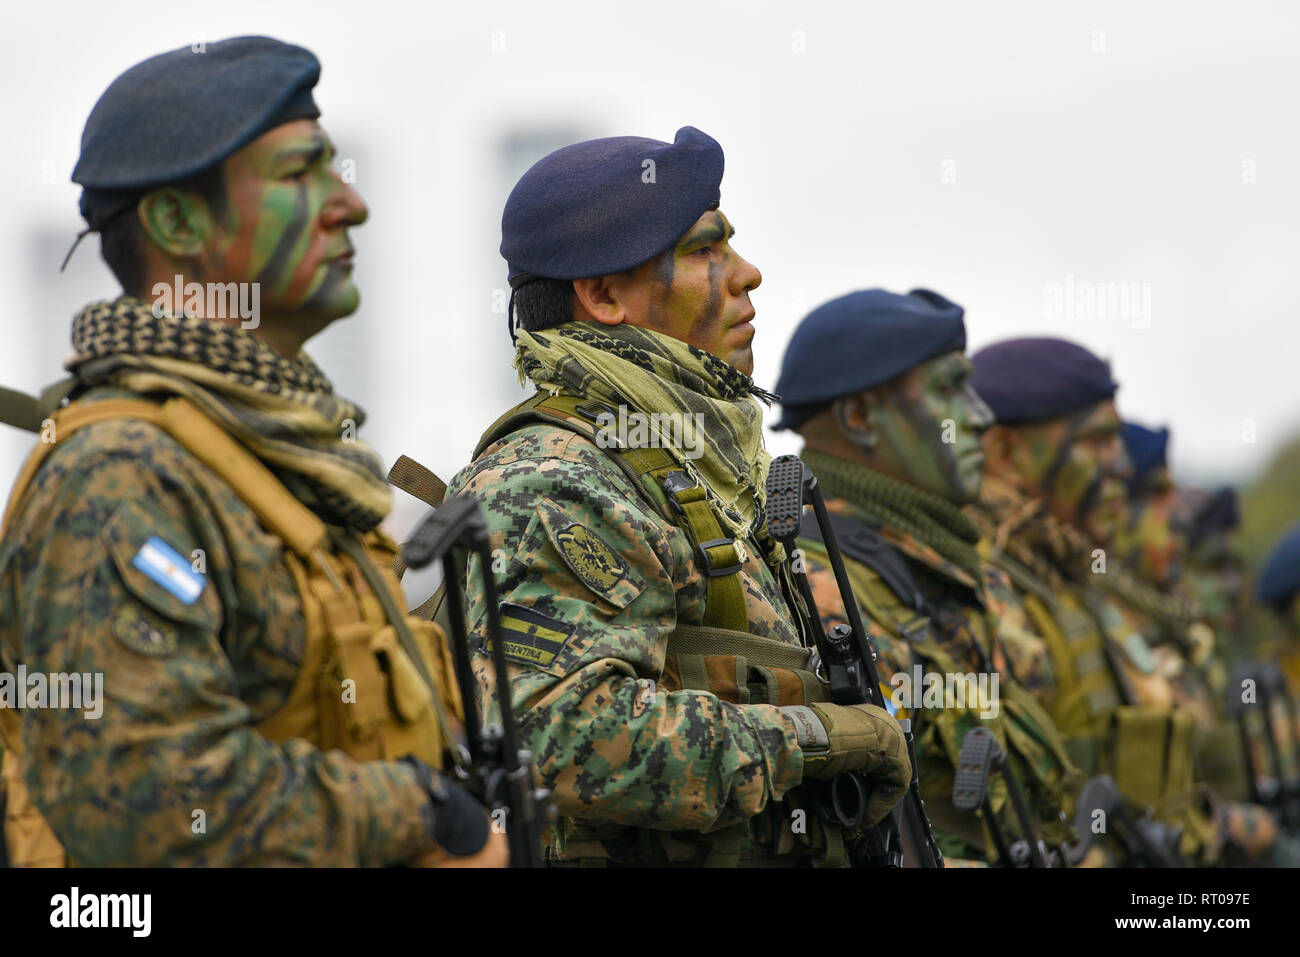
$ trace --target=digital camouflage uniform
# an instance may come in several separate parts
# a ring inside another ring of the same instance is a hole
[[[750,820],[801,782],[803,762],[794,731],[775,706],[732,703],[709,693],[681,690],[680,677],[666,653],[668,637],[677,625],[704,622],[706,582],[687,534],[666,520],[597,444],[567,429],[542,424],[528,426],[494,443],[449,485],[452,490],[475,494],[484,504],[494,547],[503,557],[497,576],[505,627],[536,659],[510,670],[522,741],[531,748],[562,817],[553,854],[565,858],[605,858],[632,863],[695,862],[703,834]],[[757,542],[750,538],[740,575],[752,634],[797,646],[800,642],[776,580]],[[481,623],[485,610],[471,565],[469,618]],[[494,688],[487,657],[479,656],[480,692]],[[499,713],[490,690],[482,702],[488,721]]]
[[[833,495],[826,500],[829,511],[869,525],[905,560],[923,594],[933,626],[906,639],[899,633],[899,622],[917,617],[872,567],[845,554],[845,565],[858,593],[862,619],[882,659],[877,669],[884,684],[895,674],[907,675],[917,698],[921,690],[911,681],[915,664],[921,664],[926,672],[972,674],[998,672],[997,713],[983,718],[980,706],[907,709],[916,726],[918,771],[927,809],[947,860],[971,859],[999,863],[977,817],[957,811],[952,802],[954,766],[966,732],[980,725],[991,729],[1012,758],[1014,772],[1028,798],[1038,829],[1051,849],[1075,840],[1067,817],[1074,812],[1068,794],[1082,779],[1064,752],[1064,743],[1047,714],[1009,675],[1004,654],[1004,633],[1011,629],[1021,641],[1030,631],[1004,574],[988,565],[982,582],[913,536],[890,529],[863,507]],[[807,570],[823,625],[828,628],[848,619],[821,541],[804,538],[798,544],[807,552]],[[1022,828],[1011,812],[1003,780],[991,778],[992,801],[1007,834],[1019,836]]]
[[[1111,774],[1122,792],[1141,807],[1154,807],[1158,817],[1184,829],[1182,851],[1197,862],[1211,863],[1219,852],[1208,794],[1196,784],[1193,747],[1194,717],[1178,706],[1176,693],[1139,625],[1111,595],[1091,581],[1093,574],[1125,574],[1119,567],[1102,572],[1104,558],[1077,531],[1054,520],[999,477],[986,476],[979,504],[969,510],[983,530],[986,556],[1011,579],[1018,600],[1040,641],[1015,641],[1006,645],[1013,671],[1024,679],[1068,739],[1071,757],[1085,774]]]

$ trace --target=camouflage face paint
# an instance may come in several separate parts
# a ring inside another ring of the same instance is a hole
[[[969,385],[971,363],[962,352],[952,352],[930,360],[875,391],[880,403],[871,416],[877,443],[867,451],[881,470],[960,505],[971,502],[978,496],[984,459],[981,435],[993,423],[993,414]]]
[[[302,324],[309,335],[326,323],[356,310],[360,295],[352,279],[352,249],[345,228],[365,222],[368,210],[357,195],[330,166],[335,150],[318,123],[306,119],[287,123],[262,135],[225,162],[227,209],[212,238],[208,255],[210,280],[260,283],[262,316]]]
[[[1161,469],[1163,476],[1156,477],[1154,486],[1128,499],[1129,524],[1116,538],[1117,550],[1132,561],[1136,571],[1145,580],[1160,587],[1170,584],[1180,573],[1183,554],[1183,542],[1174,518],[1175,492],[1166,470]]]
[[[1071,416],[1042,423],[1009,429],[1016,444],[1012,454],[1012,463],[1027,491],[1045,499],[1052,515],[1081,529],[1098,545],[1108,545],[1125,522],[1127,496],[1124,481],[1130,470],[1120,434],[1120,421],[1113,402],[1106,400]]]
[[[748,375],[753,371],[752,349],[754,309],[749,300],[749,292],[762,282],[759,271],[731,248],[729,241],[736,232],[721,212],[713,209],[702,215],[676,246],[631,273],[635,283],[647,285],[646,313],[635,323],[666,334],[718,356]]]

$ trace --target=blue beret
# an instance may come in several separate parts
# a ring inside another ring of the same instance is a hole
[[[782,398],[782,418],[772,427],[777,430],[796,428],[836,399],[888,382],[932,358],[955,351],[964,351],[966,344],[963,308],[928,290],[916,289],[904,296],[877,288],[848,294],[820,305],[801,321],[786,349],[776,390]]]
[[[1241,521],[1240,510],[1237,493],[1231,486],[1223,486],[1205,498],[1193,511],[1188,521],[1188,539],[1189,547],[1194,547],[1211,534],[1231,531],[1239,526]]]
[[[1121,429],[1122,438],[1134,472],[1129,486],[1136,487],[1152,469],[1167,465],[1167,451],[1170,433],[1167,427],[1153,430],[1132,422],[1123,422]]]
[[[1081,346],[1061,339],[1044,337],[1006,340],[983,348],[972,356],[972,385],[990,407],[999,423],[1013,425],[1057,418],[1113,397],[1118,387],[1111,375],[1109,364]]]
[[[718,207],[724,164],[722,147],[706,134],[690,126],[679,129],[672,144],[640,137],[615,137],[592,140],[561,148],[538,161],[523,175],[510,194],[503,213],[501,253],[509,265],[509,279],[513,288],[533,278],[576,279],[612,274],[638,267],[677,242],[706,210]]]
[[[320,116],[310,92],[319,78],[320,64],[311,51],[267,37],[249,36],[214,42],[198,53],[188,46],[152,57],[130,68],[113,81],[92,109],[81,139],[81,155],[71,179],[84,187],[80,210],[94,228],[106,220],[105,213],[144,190],[185,180],[212,168],[268,130],[294,119]]]
[[[1261,601],[1280,611],[1285,611],[1294,596],[1300,589],[1300,523],[1290,529],[1276,544],[1265,561],[1258,578],[1257,593]]]

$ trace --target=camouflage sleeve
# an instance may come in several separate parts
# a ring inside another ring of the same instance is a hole
[[[477,496],[486,506],[497,561],[494,569],[502,603],[504,647],[511,662],[512,699],[523,736],[562,815],[649,828],[707,831],[750,818],[802,780],[802,759],[793,727],[772,705],[732,705],[709,693],[661,688],[667,638],[677,622],[678,609],[693,602],[685,535],[652,512],[606,453],[571,432],[532,426],[514,433],[503,446],[494,447],[451,484]],[[481,639],[486,611],[477,559],[468,570],[469,614]],[[476,665],[489,721],[499,715],[490,663],[482,656]]]
[[[165,440],[149,447],[79,456],[66,447],[52,458],[0,559],[0,641],[31,675],[82,675],[83,707],[31,707],[22,712],[23,775],[35,803],[75,862],[82,865],[382,865],[410,859],[432,847],[424,817],[428,803],[412,769],[398,763],[356,762],[338,751],[321,752],[300,739],[277,745],[258,733],[221,640],[238,611],[227,580],[211,568],[228,561],[213,513],[185,480],[179,447],[169,451]],[[165,543],[183,556],[202,546],[208,555],[209,573],[197,598],[178,597],[138,568],[140,540]],[[92,708],[90,691],[98,681],[103,694]],[[95,426],[67,441],[76,443]]]

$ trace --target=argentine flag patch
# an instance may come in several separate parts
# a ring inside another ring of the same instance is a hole
[[[187,605],[194,603],[202,593],[206,582],[205,576],[193,571],[190,562],[158,536],[152,536],[141,548],[132,561],[134,566]]]

